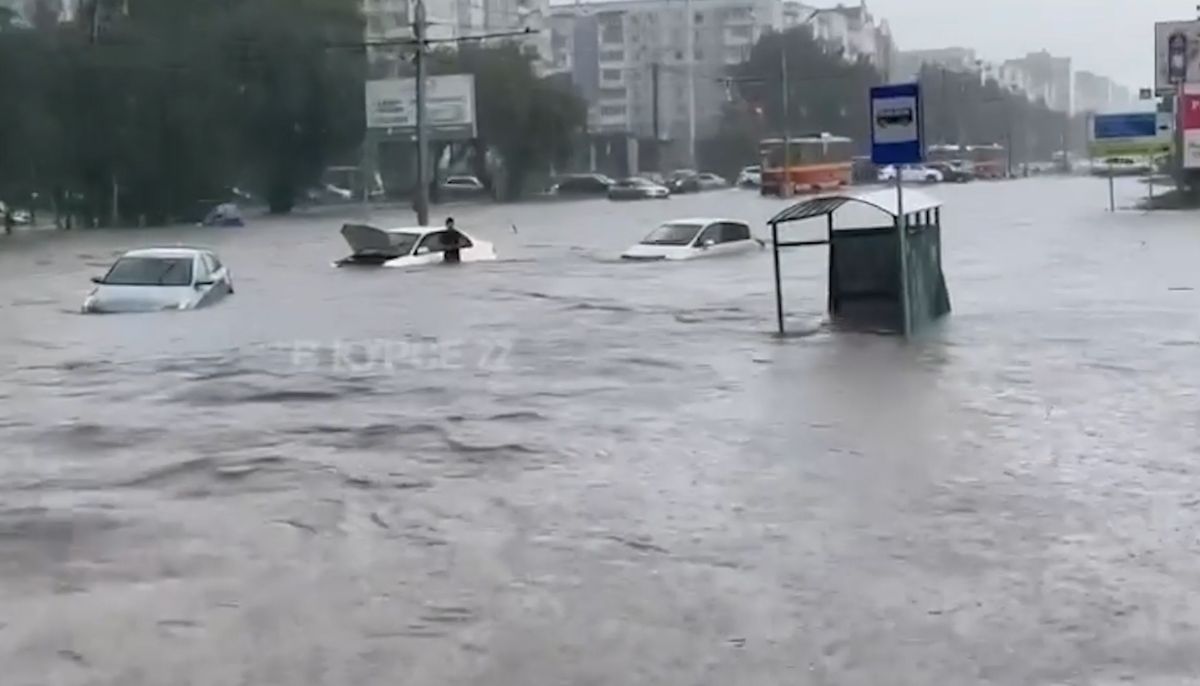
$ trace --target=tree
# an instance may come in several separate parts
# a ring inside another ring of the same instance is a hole
[[[235,67],[240,86],[237,98],[242,143],[249,155],[249,170],[265,193],[271,212],[290,211],[299,192],[316,182],[330,157],[361,142],[364,128],[361,101],[364,69],[362,55],[331,47],[360,41],[362,27],[356,4],[348,0],[256,0],[243,6],[241,13],[234,18],[229,46],[239,58]]]
[[[792,136],[822,132],[851,136],[864,150],[869,140],[869,88],[882,82],[882,76],[866,58],[853,62],[846,62],[839,51],[814,38],[809,27],[796,27],[785,32],[766,34],[755,44],[747,61],[734,68],[733,75],[743,102],[752,110],[761,110],[764,127],[776,136],[786,131]],[[787,112],[784,111],[782,76],[785,54],[787,65]]]
[[[327,160],[361,141],[362,54],[330,47],[361,41],[362,25],[356,0],[87,0],[81,4],[76,24],[64,26],[54,22],[35,30],[0,31],[0,87],[17,106],[0,108],[0,197],[23,197],[35,190],[66,203],[89,224],[114,221],[159,223],[193,218],[205,205],[222,199],[229,186],[249,180],[265,190],[273,211],[289,210],[298,192],[316,179]]]
[[[514,41],[497,45],[462,45],[457,50],[439,52],[433,59],[433,74],[468,73],[475,75],[478,138],[480,143],[475,158],[481,163],[487,149],[494,150],[500,157],[506,177],[503,198],[514,199],[522,193],[528,175],[566,157],[575,135],[584,128],[586,121],[586,104],[560,80],[537,77],[530,59]]]
[[[796,27],[785,32],[765,34],[755,45],[746,61],[730,69],[730,93],[735,96],[724,107],[717,134],[699,142],[698,155],[703,167],[733,174],[741,166],[757,159],[759,140],[769,137],[796,136],[825,132],[852,137],[864,152],[869,144],[868,89],[882,81],[882,75],[865,58],[852,63],[843,59],[841,53],[814,38],[809,27]],[[783,82],[785,54],[787,66],[787,84]],[[786,113],[784,103],[785,89],[787,94]]]

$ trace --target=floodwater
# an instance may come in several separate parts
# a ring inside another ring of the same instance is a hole
[[[784,257],[790,328],[805,335],[775,339],[769,253],[681,264],[622,264],[615,256],[662,219],[700,214],[766,220],[782,203],[735,190],[647,203],[580,202],[453,209],[461,227],[495,240],[502,262],[408,271],[329,268],[344,252],[336,211],[231,229],[79,232],[17,236],[0,241],[0,656],[5,686],[276,685],[301,686],[681,684],[1188,684],[1200,673],[1200,433],[1200,268],[1200,227],[1193,213],[1108,212],[1103,180],[1045,179],[944,188],[944,255],[954,314],[921,342],[834,331],[823,323],[824,249],[796,249]],[[176,241],[214,246],[233,271],[238,294],[214,308],[194,312],[91,317],[74,314],[95,275],[123,248]],[[1123,203],[1143,189],[1122,182]]]

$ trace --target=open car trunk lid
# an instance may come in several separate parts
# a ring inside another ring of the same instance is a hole
[[[353,257],[379,257],[389,259],[404,256],[396,239],[386,231],[372,226],[360,224],[346,224],[341,228],[341,233],[351,249]]]

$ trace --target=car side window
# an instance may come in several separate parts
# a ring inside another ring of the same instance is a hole
[[[424,237],[418,245],[418,251],[423,247],[428,249],[431,252],[443,252],[449,247],[443,241],[448,238],[446,231],[436,231],[430,233]],[[473,246],[470,240],[460,232],[460,248],[469,248]]]
[[[723,226],[722,236],[723,242],[730,242],[750,239],[749,228],[745,225],[734,223],[725,223]]]
[[[443,240],[444,231],[434,231],[426,235],[420,242],[417,247],[418,252],[421,248],[425,248],[432,252],[444,251]]]
[[[204,280],[209,277],[211,270],[208,261],[204,255],[200,255],[198,259],[195,260],[195,280],[198,281]]]
[[[220,262],[215,255],[210,253],[205,255],[210,271],[214,273],[220,270],[222,266]]]
[[[697,238],[695,244],[698,246],[704,245],[707,241],[711,240],[715,243],[722,242],[721,230],[722,224],[713,224],[704,229]]]

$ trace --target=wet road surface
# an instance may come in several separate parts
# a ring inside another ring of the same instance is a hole
[[[662,219],[715,214],[765,221],[782,203],[735,191],[616,206],[603,201],[452,209],[460,226],[496,241],[500,263],[407,271],[330,269],[344,252],[337,215],[257,221],[245,229],[87,232],[17,236],[0,244],[0,648],[5,686],[68,685],[719,684],[1184,684],[1200,672],[1200,477],[1196,390],[1200,381],[1200,227],[1194,214],[1107,213],[1103,181],[1067,179],[944,187],[945,263],[955,313],[918,344],[824,327],[824,250],[796,250],[785,255],[789,323],[805,337],[774,339],[769,253],[682,264],[623,264],[615,256]],[[123,248],[179,242],[214,246],[232,270],[238,294],[216,307],[195,312],[93,317],[74,314],[95,275]],[[1125,201],[1142,189],[1122,184]]]

